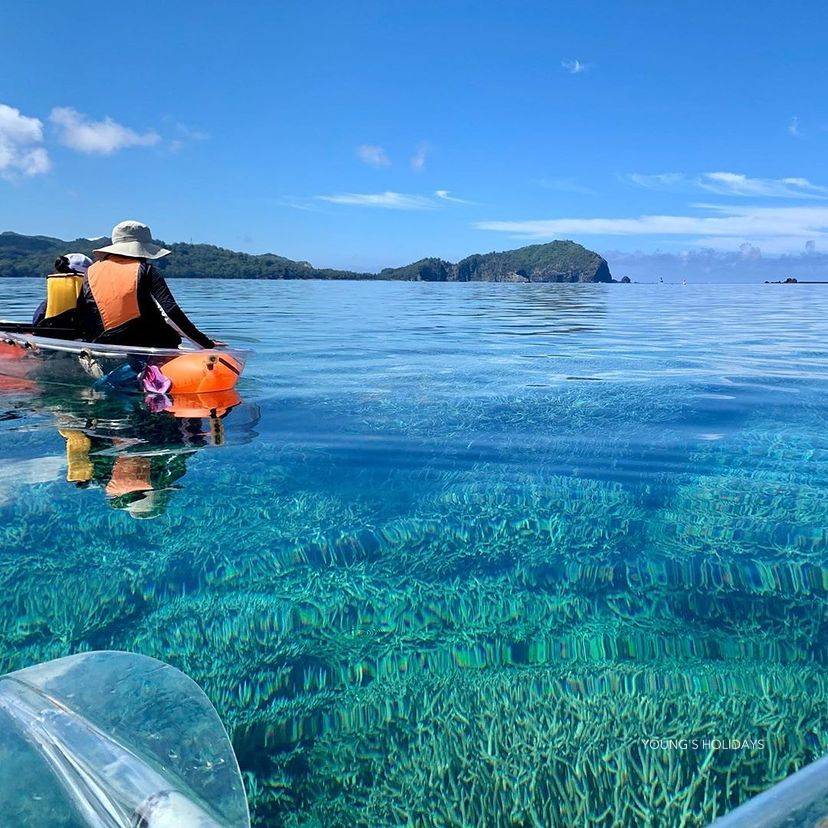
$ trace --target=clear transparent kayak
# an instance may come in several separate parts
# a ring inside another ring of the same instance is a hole
[[[176,349],[110,345],[41,336],[23,330],[25,325],[0,321],[0,375],[45,382],[73,385],[88,385],[114,378],[128,386],[130,382],[130,371],[136,375],[135,390],[141,390],[136,376],[149,365],[156,366],[162,373],[170,375],[171,393],[203,393],[227,390],[234,387],[243,370],[250,351],[223,346],[213,349],[198,349],[194,347],[181,347]]]
[[[714,822],[710,828],[800,828],[807,826],[814,828],[824,828],[828,823],[828,754],[795,773]]]
[[[249,828],[250,823],[243,783],[228,736],[216,712],[198,685],[178,670],[154,659],[129,653],[105,651],[70,656],[0,677],[0,823],[6,828],[89,828]]]

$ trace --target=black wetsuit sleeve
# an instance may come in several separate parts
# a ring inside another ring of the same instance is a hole
[[[206,348],[211,348],[215,345],[214,341],[198,329],[180,307],[176,301],[160,271],[155,266],[150,266],[146,275],[149,285],[149,291],[151,296],[158,304],[169,319],[184,335],[200,346]]]

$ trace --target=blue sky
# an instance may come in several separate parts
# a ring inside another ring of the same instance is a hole
[[[373,269],[435,255],[454,260],[471,253],[569,237],[603,253],[661,250],[676,254],[710,248],[750,258],[828,250],[828,112],[825,105],[828,29],[818,2],[646,3],[336,2],[122,4],[45,2],[8,4],[2,14],[0,69],[0,229],[68,237],[101,235],[125,217],[144,219],[162,239],[204,241],[252,252],[270,251],[323,266]]]

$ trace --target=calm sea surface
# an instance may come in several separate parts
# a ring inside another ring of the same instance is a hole
[[[62,387],[0,379],[0,672],[88,649],[113,648],[144,652],[182,668],[204,687],[233,736],[257,825],[701,825],[828,750],[828,289],[817,286],[634,286],[188,281],[173,284],[182,304],[206,331],[255,350],[239,387],[241,401],[222,418],[152,414],[140,398],[108,398]],[[25,318],[39,299],[41,281],[0,279],[0,318]]]

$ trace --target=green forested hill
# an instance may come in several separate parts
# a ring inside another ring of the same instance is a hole
[[[475,254],[466,258],[456,265],[458,280],[557,282],[611,282],[612,278],[606,261],[599,255],[571,241],[555,241],[550,243],[533,245],[499,253]]]
[[[371,279],[425,281],[612,282],[607,263],[601,256],[571,241],[555,241],[547,244],[533,245],[509,251],[472,255],[455,264],[436,258],[427,258],[403,267],[387,268],[376,274],[315,268],[307,262],[295,261],[273,254],[250,255],[211,245],[160,242],[174,253],[158,262],[166,277],[177,278],[320,279]],[[42,276],[51,272],[55,258],[66,252],[83,252],[90,256],[93,249],[108,244],[108,239],[67,241],[45,236],[28,236],[4,231],[0,236],[0,277],[21,277]]]
[[[273,254],[253,255],[205,244],[169,243],[158,241],[172,251],[172,255],[159,261],[158,265],[167,277],[280,279],[347,278],[371,278],[370,274],[358,274],[344,271],[314,269],[308,262],[298,262]],[[65,252],[79,252],[90,255],[94,249],[110,244],[108,238],[94,240],[82,239],[67,241],[45,236],[28,236],[4,231],[0,236],[0,277],[41,276],[51,272],[56,258]]]

